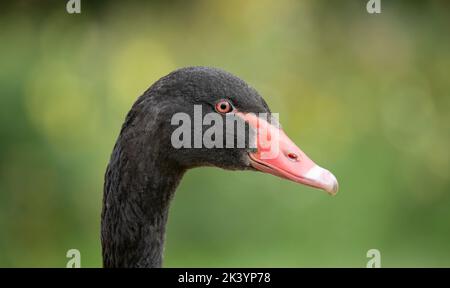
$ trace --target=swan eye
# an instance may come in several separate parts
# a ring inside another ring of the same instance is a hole
[[[231,112],[233,109],[232,105],[226,100],[220,100],[220,101],[216,103],[215,108],[217,112],[223,114]]]

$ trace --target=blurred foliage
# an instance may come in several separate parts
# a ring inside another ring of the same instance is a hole
[[[382,1],[382,14],[370,16],[365,9],[366,1],[206,1],[124,1],[98,2],[82,0],[82,14],[68,15],[65,10],[66,1],[56,1],[16,1],[2,5],[0,15],[0,266],[65,266],[67,249],[80,249],[84,267],[101,265],[99,230],[104,171],[125,114],[138,96],[160,77],[179,67],[197,65],[220,67],[245,79],[263,95],[293,140],[318,163],[334,172],[340,181],[341,191],[336,197],[261,173],[224,171],[212,168],[200,168],[189,172],[184,178],[173,203],[168,227],[165,266],[275,266],[279,267],[332,266],[365,267],[367,250],[375,247],[381,251],[382,266],[450,266],[450,148],[450,4],[446,1]],[[229,186],[215,185],[225,179]]]

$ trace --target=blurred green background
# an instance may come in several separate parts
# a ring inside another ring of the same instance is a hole
[[[82,13],[71,15],[66,12],[66,1],[15,1],[0,8],[0,267],[65,267],[67,249],[80,249],[82,267],[97,267],[101,265],[99,230],[104,171],[124,117],[135,99],[156,80],[179,67],[197,65],[220,67],[246,80],[264,96],[273,111],[280,113],[280,119],[287,133],[317,163],[333,171],[340,183],[340,192],[336,197],[261,173],[224,171],[212,168],[200,168],[187,173],[176,194],[169,219],[165,257],[165,267],[201,266],[252,267],[365,267],[367,249],[380,249],[382,267],[450,266],[450,80],[450,4],[446,1],[382,1],[382,13],[371,15],[366,12],[366,1],[170,1],[123,1],[97,2],[81,0]],[[224,179],[231,185],[222,187],[215,184]]]

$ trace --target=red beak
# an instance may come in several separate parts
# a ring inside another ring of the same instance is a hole
[[[299,183],[324,190],[334,196],[338,190],[338,183],[335,176],[327,170],[317,165],[298,147],[292,142],[282,129],[273,125],[251,113],[245,114],[237,111],[236,115],[242,118],[252,127],[256,130],[256,143],[257,151],[253,153],[249,153],[251,164],[255,169],[268,173]]]

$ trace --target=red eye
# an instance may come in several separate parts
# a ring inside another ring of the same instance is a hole
[[[231,112],[233,109],[232,105],[226,100],[220,100],[220,101],[216,103],[215,108],[217,112],[223,114]]]

